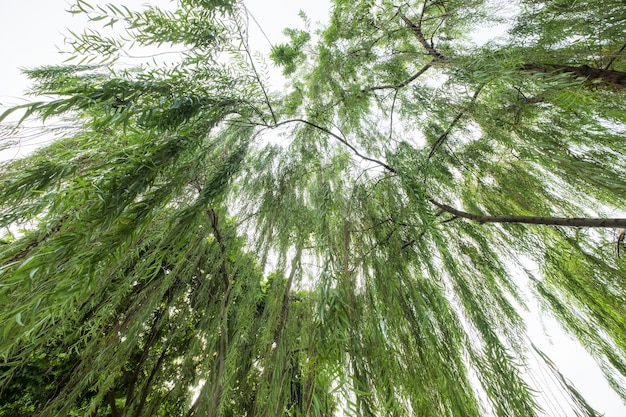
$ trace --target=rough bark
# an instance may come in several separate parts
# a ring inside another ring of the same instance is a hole
[[[551,64],[542,64],[529,63],[521,65],[523,70],[536,73],[570,73],[575,76],[580,78],[584,78],[590,81],[597,81],[602,83],[611,85],[619,89],[626,89],[626,72],[590,67],[586,65],[578,66],[574,66]]]

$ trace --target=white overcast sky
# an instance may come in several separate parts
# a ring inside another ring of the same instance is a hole
[[[63,40],[68,28],[81,28],[85,21],[66,12],[70,5],[69,0],[0,0],[0,85],[0,106],[10,106],[26,102],[23,94],[27,87],[27,81],[18,68],[31,68],[39,65],[60,64],[66,57],[58,53],[58,49],[63,47]],[[565,375],[570,378],[596,409],[605,413],[606,417],[626,417],[626,408],[608,386],[597,366],[580,346],[562,333],[551,319],[540,319],[538,314],[528,314],[530,337],[540,348],[544,349]],[[304,10],[312,22],[324,21],[328,11],[329,0],[249,0],[245,3],[274,45],[284,40],[281,34],[283,27],[301,26],[301,22],[297,16],[299,10]],[[126,0],[121,3],[132,9],[146,3],[167,6],[172,3],[167,0]],[[257,31],[252,41],[253,47],[262,49],[266,54],[269,50],[269,44]],[[567,416],[564,412],[552,409],[550,414]],[[101,0],[90,0],[89,4],[106,4]],[[548,338],[544,333],[545,328],[551,334]],[[253,21],[251,30],[255,30]]]

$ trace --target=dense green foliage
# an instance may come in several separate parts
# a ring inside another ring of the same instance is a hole
[[[7,230],[0,243],[0,416],[328,416],[332,415],[523,416],[542,415],[540,389],[527,377],[529,358],[536,354],[559,381],[568,415],[598,415],[526,335],[522,314],[531,296],[592,354],[617,393],[626,401],[626,262],[616,254],[617,230],[570,227],[552,218],[578,218],[576,225],[595,226],[586,220],[622,210],[626,202],[626,61],[625,46],[626,6],[622,1],[523,1],[507,14],[491,2],[478,0],[334,1],[328,24],[317,32],[288,29],[289,42],[272,48],[271,58],[291,79],[283,92],[269,91],[261,74],[265,71],[248,46],[247,9],[233,0],[179,0],[175,11],[150,7],[138,12],[112,5],[96,7],[79,0],[72,11],[86,14],[95,25],[127,28],[122,37],[90,29],[69,42],[80,64],[27,70],[35,94],[55,97],[6,111],[70,122],[65,134],[28,157],[3,163],[0,175],[0,225]],[[116,63],[132,47],[185,48],[172,65],[155,61],[130,69]],[[499,24],[509,26],[507,35],[482,45],[474,43],[476,30]]]

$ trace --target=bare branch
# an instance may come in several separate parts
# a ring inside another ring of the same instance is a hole
[[[237,19],[237,28],[241,37],[242,43],[244,47],[245,52],[248,57],[252,69],[254,73],[256,79],[260,87],[266,103],[271,114],[273,122],[276,123],[277,119],[272,106],[267,92],[254,63],[254,60],[251,53],[246,34],[244,34],[245,29],[240,26]],[[246,13],[248,13],[248,9],[244,7]]]
[[[550,217],[526,216],[499,216],[477,215],[461,211],[449,206],[430,199],[432,204],[456,217],[462,218],[474,221],[480,224],[491,223],[513,223],[530,224],[552,226],[580,227],[599,228],[622,228],[626,227],[626,218],[572,218]]]
[[[394,122],[393,118],[396,101],[397,100],[398,90],[396,89],[393,96],[392,105],[390,111],[390,120],[389,133],[388,137],[391,141],[393,134],[393,122]]]
[[[384,168],[388,171],[392,173],[397,174],[396,170],[384,162],[373,158],[368,157],[360,153],[354,146],[349,143],[342,137],[323,127],[311,122],[304,119],[290,119],[271,125],[261,125],[270,128],[274,128],[278,127],[282,125],[293,123],[302,123],[309,126],[319,130],[325,133],[334,138],[347,147],[357,156],[364,160],[372,162]]]

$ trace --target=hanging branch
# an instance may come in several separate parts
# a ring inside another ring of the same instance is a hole
[[[218,350],[212,373],[214,385],[211,393],[214,410],[208,415],[212,417],[217,415],[222,397],[223,387],[221,381],[225,372],[225,365],[228,342],[228,334],[227,311],[228,306],[232,289],[231,281],[228,274],[226,262],[227,262],[227,249],[222,235],[218,227],[218,216],[214,209],[210,209],[208,213],[210,217],[213,235],[219,247],[221,256],[219,270],[224,286],[224,291],[221,311],[220,316],[220,332],[218,344]]]
[[[226,263],[227,255],[227,249],[224,242],[220,231],[218,227],[218,218],[217,214],[214,209],[210,209],[208,212],[211,222],[212,232],[220,250],[221,257],[219,269],[225,289],[230,286],[230,280],[227,271]]]
[[[292,297],[291,291],[297,271],[300,266],[302,251],[301,245],[296,246],[296,253],[292,261],[291,269],[285,288],[283,296],[280,319],[279,320],[279,324],[274,335],[274,339],[277,340],[281,336],[289,315],[289,308]]]
[[[171,339],[170,337],[163,347],[156,363],[153,367],[146,381],[146,382],[142,388],[138,406],[137,407],[133,416],[134,417],[140,417],[144,408],[146,404],[147,398],[150,392],[150,388],[152,387],[152,383],[157,373],[161,370]]]
[[[484,85],[481,85],[474,93],[470,102],[468,106],[458,113],[446,130],[433,144],[429,153],[428,158],[429,159],[433,156],[436,151],[447,139],[452,130],[461,119],[471,108],[475,102]]]
[[[263,83],[254,63],[253,57],[251,53],[247,37],[247,31],[244,35],[244,31],[239,24],[239,20],[236,20],[237,26],[238,31],[241,37],[243,47],[246,54],[250,62],[251,67],[254,73],[255,78],[260,87],[266,103],[271,114],[273,122],[276,123],[277,119],[269,98],[269,96]],[[248,10],[244,4],[244,10],[248,16]]]
[[[128,408],[134,401],[136,399],[135,394],[135,387],[144,363],[147,359],[151,350],[159,339],[162,332],[160,327],[160,322],[163,318],[168,308],[164,307],[160,308],[153,319],[149,334],[146,336],[143,349],[136,364],[134,364],[134,369],[132,373],[124,372],[126,377],[128,387],[127,390],[124,409]],[[170,300],[168,300],[167,305],[169,305]]]
[[[500,216],[478,215],[461,211],[431,199],[429,201],[443,211],[451,214],[456,218],[462,218],[474,221],[480,224],[491,223],[513,223],[530,224],[554,226],[580,227],[601,228],[622,228],[626,227],[626,218],[572,218],[550,217],[526,216]]]
[[[388,171],[392,173],[397,174],[396,170],[384,162],[373,158],[368,157],[362,154],[353,146],[340,136],[325,128],[316,124],[311,122],[304,119],[290,119],[271,125],[263,124],[265,125],[259,125],[269,128],[274,128],[278,127],[282,125],[293,123],[302,123],[309,126],[319,130],[325,133],[334,138],[347,147],[357,156],[364,160],[372,162],[382,167]]]

